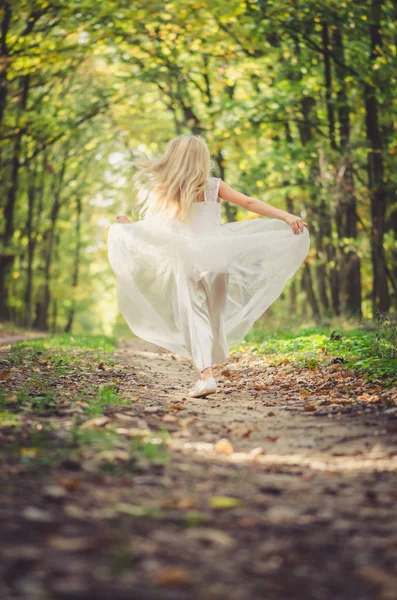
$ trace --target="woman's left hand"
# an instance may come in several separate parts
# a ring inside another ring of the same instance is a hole
[[[120,223],[126,223],[130,222],[130,219],[125,215],[118,215],[117,218],[117,222]]]
[[[297,216],[289,213],[285,219],[285,222],[291,227],[294,233],[295,234],[299,234],[303,233],[304,227],[309,225],[307,223],[303,221],[300,217]]]

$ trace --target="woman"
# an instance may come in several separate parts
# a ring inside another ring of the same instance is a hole
[[[171,140],[161,158],[141,163],[134,178],[144,210],[144,219],[133,223],[124,215],[118,216],[118,222],[110,226],[108,238],[109,259],[116,276],[119,307],[131,330],[139,337],[181,355],[191,358],[201,377],[188,394],[192,397],[204,397],[215,392],[217,388],[212,369],[213,365],[222,363],[229,358],[229,345],[242,341],[253,324],[280,295],[288,279],[294,275],[307,255],[310,243],[307,225],[301,218],[239,192],[220,179],[210,176],[211,160],[207,145],[199,136],[183,135]],[[221,200],[232,203],[267,219],[254,219],[221,225]]]

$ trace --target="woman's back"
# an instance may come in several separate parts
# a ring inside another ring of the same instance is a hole
[[[192,203],[191,210],[191,215],[190,226],[195,233],[201,233],[206,234],[215,233],[220,226],[221,222],[221,212],[220,203],[218,200],[219,186],[221,180],[219,178],[209,177],[203,200]]]

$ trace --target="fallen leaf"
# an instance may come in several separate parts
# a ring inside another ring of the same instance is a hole
[[[229,379],[232,379],[232,374],[230,370],[228,369],[224,369],[221,373],[221,375]]]
[[[397,578],[395,575],[387,573],[387,572],[373,565],[363,565],[357,569],[357,573],[365,580],[371,583],[377,584],[385,587],[389,589],[392,588],[397,592]]]
[[[159,506],[161,509],[168,510],[173,510],[177,508],[177,503],[176,499],[172,498],[165,498],[159,502]]]
[[[257,526],[257,520],[251,517],[242,517],[242,518],[237,521],[239,522],[237,522],[240,527],[247,528],[252,528],[256,526]]]
[[[56,550],[67,552],[75,552],[84,551],[89,549],[98,547],[101,543],[100,539],[96,537],[79,537],[71,538],[56,534],[55,534],[48,537],[47,542],[50,547]]]
[[[135,428],[123,428],[119,427],[121,428],[116,428],[116,433],[123,435],[126,435],[130,437],[145,437],[151,434],[151,430],[147,428],[143,429]]]
[[[187,417],[185,418],[181,418],[180,421],[180,425],[183,427],[185,427],[193,423],[197,420],[196,417]]]
[[[231,454],[234,450],[232,444],[226,439],[221,439],[216,443],[214,448],[216,452],[221,453]]]
[[[111,420],[107,417],[103,416],[104,417],[96,417],[84,422],[79,428],[83,430],[91,428],[101,427],[108,423]]]
[[[11,370],[5,370],[0,373],[0,380],[5,380],[9,379],[12,375],[12,374]]]
[[[294,508],[279,506],[272,506],[267,512],[267,518],[271,524],[295,523],[298,517],[298,512]]]
[[[38,523],[53,523],[54,519],[53,515],[48,511],[32,506],[27,506],[23,511],[23,516],[26,520]]]
[[[136,421],[137,419],[137,417],[128,415],[124,413],[115,413],[114,417],[121,420],[132,421]]]
[[[250,454],[252,457],[254,459],[259,456],[264,454],[265,453],[263,448],[261,447],[257,447],[250,450]]]
[[[68,478],[61,478],[57,480],[58,485],[61,486],[67,490],[73,490],[77,488],[80,484],[80,482],[78,479]]]
[[[163,568],[159,571],[155,577],[157,584],[162,587],[174,587],[172,586],[191,584],[192,582],[192,578],[190,574],[187,570],[177,566],[169,566]]]
[[[234,427],[230,430],[230,434],[246,438],[247,437],[249,437],[252,432],[252,430],[244,426],[240,425],[235,427]]]
[[[197,502],[195,498],[191,496],[185,496],[187,497],[183,497],[178,501],[177,506],[177,508],[184,510],[197,508]]]
[[[236,541],[228,534],[222,531],[215,529],[202,527],[197,529],[195,528],[187,531],[187,537],[200,541],[207,543],[209,542],[216,544],[225,548],[232,548],[236,546]]]
[[[312,403],[307,403],[306,405],[305,403],[304,409],[305,411],[309,411],[311,412],[316,411],[316,406]]]
[[[228,496],[213,496],[210,500],[210,507],[215,510],[225,510],[239,507],[243,506],[243,502],[240,499]]]
[[[14,393],[5,397],[5,402],[8,403],[15,403],[17,400],[17,395]]]
[[[29,447],[31,448],[20,448],[20,455],[24,457],[30,458],[34,458],[37,456],[38,450],[39,449],[35,448]]]
[[[49,485],[44,488],[42,493],[45,498],[56,501],[64,499],[66,495],[66,492],[64,487],[57,485]]]
[[[162,421],[169,423],[177,423],[179,419],[176,416],[167,414],[162,418]]]

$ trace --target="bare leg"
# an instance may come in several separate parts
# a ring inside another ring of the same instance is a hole
[[[205,381],[208,379],[213,377],[213,374],[212,367],[209,367],[201,371],[201,378],[204,382]]]
[[[228,286],[228,276],[225,272],[220,274],[212,274],[204,281],[207,299],[208,313],[211,321],[212,333],[212,353],[213,365],[218,359],[221,363],[229,354],[226,339],[223,328],[223,312],[227,296]],[[212,366],[202,370],[200,374],[203,381],[213,377]]]
[[[225,361],[229,356],[228,346],[224,330],[224,323],[223,316],[228,292],[229,278],[227,273],[214,274],[211,280],[210,292],[207,296],[210,316],[212,325],[213,337],[213,343],[212,352],[213,364],[219,364]]]
[[[211,320],[208,310],[207,296],[204,281],[200,280],[197,281],[188,277],[182,277],[178,289],[178,295],[181,330],[186,348],[191,355],[192,361],[200,376],[204,380],[211,376],[206,373],[212,370],[212,358],[213,336]]]

